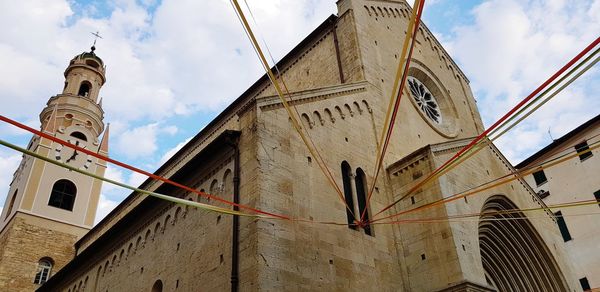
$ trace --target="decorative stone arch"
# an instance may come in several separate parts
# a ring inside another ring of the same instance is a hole
[[[139,249],[142,242],[142,237],[140,236],[139,235],[136,241],[135,248],[136,252]]]
[[[365,107],[369,113],[372,113],[372,109],[371,108],[366,100],[362,100],[362,103]]]
[[[324,125],[324,121],[321,116],[321,115],[318,111],[314,111],[313,114],[315,122],[315,125],[318,120],[321,125]]]
[[[359,114],[362,114],[363,111],[362,110],[360,107],[359,103],[355,101],[354,100],[353,104],[356,110]]]
[[[97,291],[99,280],[101,276],[102,269],[102,265],[101,264],[98,268],[94,282],[94,285],[92,291]]]
[[[169,221],[171,221],[171,216],[170,214],[166,216],[165,219],[163,228],[163,232],[165,231],[168,225]]]
[[[341,119],[345,119],[345,115],[339,106],[335,106],[335,109],[336,111],[339,115]]]
[[[130,256],[133,249],[133,242],[130,242],[129,246],[128,247],[126,255],[126,259]]]
[[[125,254],[125,250],[123,249],[121,249],[118,260],[117,265],[120,265],[122,261]]]
[[[107,260],[105,263],[102,273],[103,278],[104,277],[109,267],[110,262]]]
[[[312,129],[313,125],[309,117],[306,113],[303,113],[301,116],[303,121],[307,126],[308,124],[308,127]]]
[[[173,218],[172,224],[175,225],[180,218],[182,210],[181,206],[178,206],[176,209],[176,210],[174,214],[174,220]]]
[[[161,225],[160,221],[158,222],[157,222],[154,229],[154,233],[153,240],[157,237],[159,232],[161,232]]]
[[[215,196],[219,190],[219,186],[218,181],[217,179],[213,179],[213,180],[210,185],[209,192],[211,195]]]
[[[497,195],[489,198],[483,206],[478,228],[480,252],[486,281],[499,291],[569,291],[568,287],[560,269],[543,240],[523,212],[510,212],[498,213],[498,211],[519,209],[516,205],[506,197],[502,195]]]
[[[114,254],[110,265],[110,271],[112,271],[117,263],[117,256],[118,255]]]
[[[151,233],[152,234],[150,229],[147,229],[145,236],[143,245],[141,246],[144,246],[148,241],[151,237]]]
[[[330,109],[329,108],[325,108],[324,110],[325,114],[327,117],[331,122],[331,123],[335,123],[335,118],[334,118],[332,113]]]
[[[348,104],[344,104],[344,108],[348,111],[351,117],[355,116],[354,115],[354,113],[351,108]]]
[[[222,184],[223,182],[223,191],[225,196],[229,196],[233,195],[233,181],[232,172],[230,168],[226,169],[223,175]]]

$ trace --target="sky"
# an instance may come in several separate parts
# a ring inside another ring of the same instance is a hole
[[[61,92],[64,80],[62,73],[73,56],[88,50],[94,39],[90,32],[100,32],[96,53],[107,63],[107,82],[101,90],[106,121],[111,123],[110,157],[153,172],[264,73],[228,0],[199,1],[195,0],[24,0],[20,1],[0,0],[0,114],[37,128],[41,125],[38,116],[50,97]],[[489,126],[597,37],[600,33],[600,0],[463,0],[427,0],[423,20],[469,78],[485,125]],[[495,142],[512,163],[517,163],[577,126],[600,113],[600,74],[597,65],[516,128]],[[254,27],[262,40],[268,44],[274,58],[279,59],[330,15],[338,13],[334,0],[246,0],[256,19]],[[6,148],[0,148],[0,208],[4,203],[13,174],[21,159],[20,154]],[[96,223],[100,220],[131,192],[104,183]],[[32,135],[0,123],[0,138],[25,147]],[[137,186],[146,178],[142,176],[109,165],[106,177]]]

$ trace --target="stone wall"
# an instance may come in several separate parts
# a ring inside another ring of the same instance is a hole
[[[32,215],[17,212],[9,223],[0,234],[0,291],[32,291],[40,286],[33,283],[37,271],[39,259],[50,258],[53,262],[52,274],[57,272],[73,258],[74,254],[73,245],[79,235],[75,235],[68,232],[69,228],[79,230],[79,228],[56,222],[51,222]]]

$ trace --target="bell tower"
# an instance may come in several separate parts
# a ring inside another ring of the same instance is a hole
[[[33,291],[69,261],[74,255],[74,243],[93,226],[101,189],[101,181],[50,163],[25,155],[14,174],[0,219],[0,291]],[[64,72],[65,79],[63,92],[51,97],[40,114],[41,129],[44,133],[108,157],[108,142],[109,132],[103,121],[102,101],[99,97],[99,92],[105,81],[105,64],[95,53],[95,45],[90,51],[79,54],[72,59]],[[39,136],[33,136],[28,146],[29,150],[62,163],[102,176],[106,169],[106,162]]]

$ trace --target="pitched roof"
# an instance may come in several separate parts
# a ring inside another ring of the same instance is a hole
[[[550,144],[540,150],[534,154],[524,160],[515,166],[515,168],[519,169],[524,167],[528,165],[536,160],[545,154],[551,151],[576,135],[594,124],[600,121],[600,114],[582,124],[568,133],[559,138],[555,140]]]

